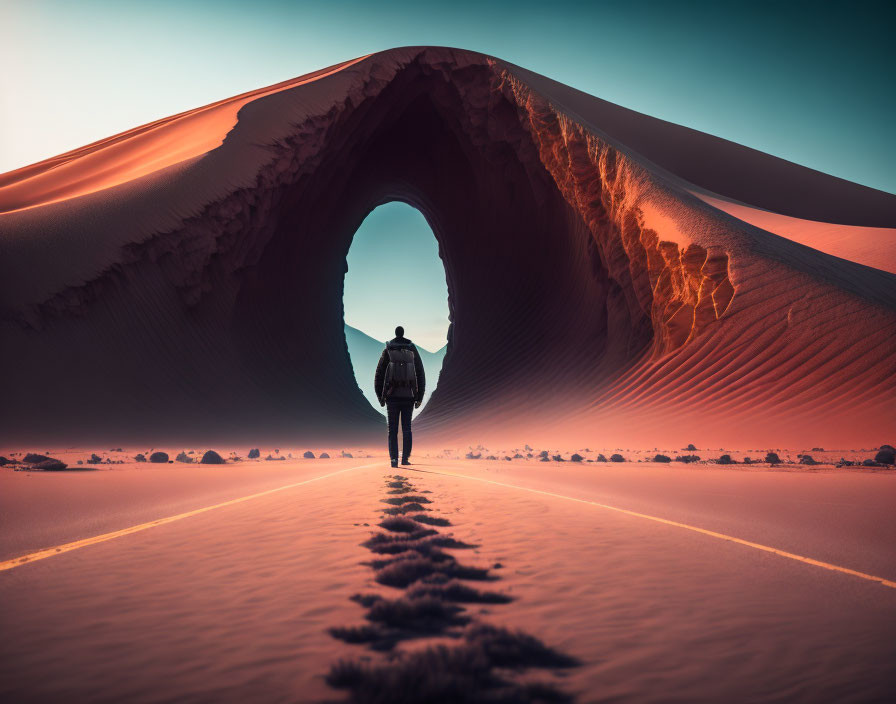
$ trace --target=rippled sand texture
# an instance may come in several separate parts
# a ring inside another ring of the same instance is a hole
[[[413,692],[438,692],[459,682],[476,697],[529,692],[535,701],[805,701],[882,701],[892,689],[892,625],[896,620],[896,590],[872,582],[564,497],[601,501],[718,530],[894,579],[896,571],[887,538],[892,532],[893,475],[855,473],[800,475],[666,467],[559,468],[549,473],[535,463],[488,469],[481,463],[428,464],[394,470],[381,460],[369,467],[346,459],[323,469],[300,461],[226,468],[227,491],[233,496],[354,466],[351,471],[0,573],[3,631],[0,647],[0,693],[6,701],[150,702],[173,701],[373,701],[414,701]],[[124,465],[84,490],[69,489],[71,511],[121,522],[108,507],[115,496],[125,505],[150,501],[159,515],[198,492],[185,482],[180,493],[150,487],[173,471]],[[86,475],[4,473],[2,506],[41,486],[50,501],[63,482]],[[16,515],[19,526],[40,526],[40,503]],[[77,534],[91,529],[66,515],[59,521]]]
[[[116,440],[263,441],[371,442],[379,439],[383,420],[365,401],[354,380],[344,339],[341,295],[346,256],[354,232],[371,209],[388,200],[404,200],[424,212],[437,238],[446,268],[452,326],[439,384],[417,425],[435,443],[497,442],[669,444],[696,427],[714,444],[833,445],[851,447],[878,443],[892,424],[891,384],[896,372],[896,275],[891,273],[896,197],[812,171],[741,146],[626,110],[490,56],[457,50],[419,47],[382,52],[134,130],[0,178],[0,365],[10,370],[0,424],[14,442]],[[863,234],[851,247],[836,244],[845,227]]]

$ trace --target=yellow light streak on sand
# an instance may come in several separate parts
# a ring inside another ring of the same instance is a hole
[[[718,532],[663,518],[633,511],[589,500],[566,496],[542,490],[514,485],[474,476],[429,470],[412,470],[472,480],[567,500],[595,506],[628,515],[688,530],[719,539],[735,543],[825,569],[850,575],[881,584],[887,587],[896,588],[896,582],[865,573],[771,547]]]
[[[320,476],[245,496],[175,515],[158,519],[119,530],[68,543],[38,551],[8,560],[0,563],[0,571],[10,570],[16,567],[81,548],[100,543],[201,514],[206,512],[240,503],[321,480],[354,470],[379,465],[381,462],[377,462],[347,468]]]

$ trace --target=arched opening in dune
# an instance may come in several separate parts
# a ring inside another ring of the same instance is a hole
[[[405,335],[415,343],[423,361],[426,383],[421,411],[436,387],[447,348],[447,335],[449,327],[448,292],[445,271],[434,234],[420,211],[402,202],[393,201],[379,206],[369,213],[353,236],[349,250],[343,292],[343,321],[346,342],[355,378],[363,395],[378,412],[385,413],[374,392],[374,375],[385,341],[392,338],[397,324],[405,328]]]
[[[448,296],[448,342],[437,388],[430,378],[431,402],[421,411],[415,428],[431,436],[538,425],[601,401],[594,392],[647,348],[653,338],[653,290],[637,219],[607,210],[622,199],[598,178],[566,179],[571,163],[576,173],[592,174],[592,151],[564,131],[553,113],[518,96],[489,69],[411,62],[386,85],[353,97],[334,112],[310,118],[291,136],[266,151],[256,182],[207,207],[183,228],[134,249],[140,280],[174,282],[176,320],[158,320],[162,336],[194,341],[166,347],[164,364],[144,365],[138,395],[149,387],[158,405],[124,408],[118,416],[131,427],[152,410],[153,421],[170,417],[172,434],[182,425],[170,411],[172,394],[179,395],[182,418],[190,408],[227,407],[233,432],[262,427],[270,437],[381,437],[384,416],[364,397],[372,384],[354,371],[344,326],[343,295],[350,248],[366,217],[385,204],[401,203],[420,212],[438,244]],[[82,373],[75,398],[91,397],[104,408],[94,388],[109,389],[109,404],[138,376],[126,367],[111,384],[112,364]],[[118,328],[135,351],[120,358],[144,358],[145,323],[132,316],[134,328]],[[58,300],[64,311],[89,303],[94,288]],[[420,339],[406,321],[390,320],[377,341],[391,337],[396,324],[404,324],[411,339]],[[223,427],[221,417],[198,412],[217,433]],[[601,161],[604,172],[616,174],[615,156],[608,154]],[[71,387],[71,381],[61,376],[54,387]],[[204,389],[201,403],[187,389]],[[214,173],[214,152],[203,166]],[[73,421],[60,413],[59,424]]]

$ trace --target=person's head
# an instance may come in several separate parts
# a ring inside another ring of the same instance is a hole
[[[403,337],[404,335],[404,328],[401,326],[397,326],[395,330],[395,333],[396,337]]]

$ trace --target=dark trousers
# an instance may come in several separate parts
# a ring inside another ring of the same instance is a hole
[[[402,434],[402,459],[409,459],[412,445],[411,418],[414,405],[414,401],[387,401],[388,435],[388,444],[390,459],[398,459],[398,428],[400,419]]]

